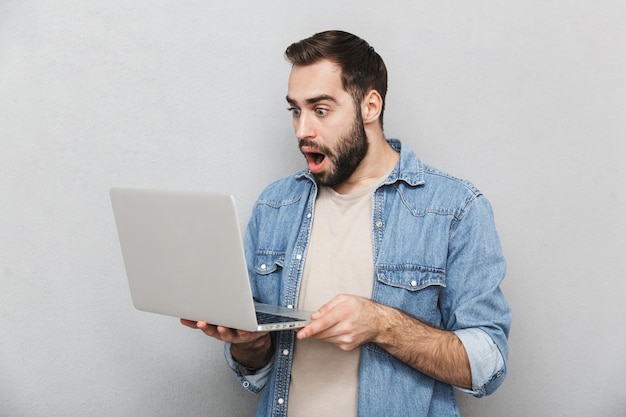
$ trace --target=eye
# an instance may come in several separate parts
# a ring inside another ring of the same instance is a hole
[[[315,109],[316,114],[319,116],[324,116],[328,113],[328,109],[324,108],[319,108],[319,107]]]
[[[294,107],[288,107],[287,111],[291,112],[293,117],[297,117],[300,116],[301,112],[302,111],[298,108]]]

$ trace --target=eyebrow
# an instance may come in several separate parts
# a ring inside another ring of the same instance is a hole
[[[321,95],[306,99],[305,102],[307,104],[314,104],[318,103],[322,101],[327,101],[336,102],[335,98],[329,95],[325,94],[321,94]],[[289,104],[297,105],[297,100],[293,99],[286,95],[286,99]]]

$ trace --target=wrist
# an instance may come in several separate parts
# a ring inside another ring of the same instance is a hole
[[[272,340],[269,334],[267,334],[252,341],[243,343],[231,344],[230,349],[232,358],[244,368],[249,373],[253,373],[257,370],[263,368],[270,360],[272,356]]]
[[[376,316],[376,327],[377,331],[373,341],[376,344],[384,348],[386,347],[395,345],[397,341],[397,337],[395,331],[401,324],[401,320],[398,316],[399,311],[393,308],[379,304],[375,304],[377,309]]]

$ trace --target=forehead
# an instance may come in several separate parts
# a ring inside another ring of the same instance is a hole
[[[324,95],[331,96],[338,100],[345,96],[349,96],[347,92],[343,89],[341,78],[341,68],[336,64],[327,60],[323,60],[310,65],[294,65],[289,76],[288,87],[288,97],[298,102],[305,101],[310,98]]]

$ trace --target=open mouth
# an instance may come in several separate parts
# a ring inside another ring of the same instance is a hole
[[[310,170],[315,173],[320,171],[321,168],[326,157],[324,154],[316,152],[306,152],[304,154],[308,164]]]
[[[325,156],[325,155],[318,153],[312,153],[308,155],[310,155],[310,159],[312,159],[313,163],[317,165],[321,163],[324,160]]]

